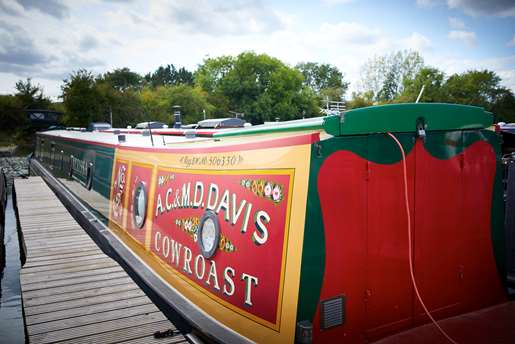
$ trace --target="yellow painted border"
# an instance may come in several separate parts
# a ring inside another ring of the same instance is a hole
[[[290,186],[291,201],[290,205],[289,236],[286,249],[284,279],[282,294],[281,312],[279,329],[276,331],[249,319],[220,305],[202,292],[194,288],[178,276],[179,273],[172,269],[149,253],[147,249],[133,239],[115,223],[110,222],[110,227],[113,232],[117,236],[158,275],[162,278],[193,304],[201,309],[222,325],[227,327],[256,342],[277,343],[293,342],[295,337],[296,319],[300,280],[301,261],[306,211],[307,191],[309,179],[309,170],[312,148],[310,144],[303,145],[267,148],[257,151],[236,151],[225,153],[223,155],[241,155],[244,159],[235,166],[228,166],[221,172],[226,173],[232,170],[254,169],[261,166],[267,166],[267,171],[274,170],[295,169],[294,179]],[[200,153],[191,154],[156,152],[138,152],[117,148],[115,152],[114,160],[142,162],[156,166],[154,170],[153,181],[157,173],[157,166],[182,166],[170,169],[190,171],[180,160],[183,156],[218,156],[218,153]],[[210,168],[216,169],[217,167],[197,166],[198,170]]]

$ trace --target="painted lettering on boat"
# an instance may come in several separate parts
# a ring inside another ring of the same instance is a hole
[[[154,233],[153,248],[154,252],[160,253],[167,263],[171,265],[194,278],[206,287],[230,297],[234,295],[236,288],[244,288],[244,304],[250,307],[253,306],[252,297],[253,288],[259,287],[259,278],[243,272],[237,272],[236,269],[230,266],[222,267],[217,266],[215,260],[205,258],[200,253],[193,257],[192,251],[189,247],[178,242],[172,238],[157,231]]]
[[[265,244],[268,238],[268,230],[266,225],[271,219],[266,210],[256,209],[251,202],[244,199],[239,200],[237,194],[227,189],[222,192],[220,187],[214,183],[210,183],[207,188],[202,181],[196,181],[192,187],[192,182],[186,183],[174,190],[171,186],[167,188],[163,198],[159,192],[157,196],[155,214],[156,217],[179,208],[203,209],[212,210],[216,214],[223,214],[222,218],[228,223],[233,226],[239,225],[241,233],[246,233],[249,226],[250,219],[254,219],[253,224],[254,228],[251,237],[253,242],[257,245]]]
[[[71,160],[73,174],[78,174],[84,177],[86,177],[87,173],[87,162],[72,155],[70,158]]]
[[[197,155],[187,156],[183,156],[178,160],[187,168],[201,166],[221,167],[234,166],[242,163],[245,159],[239,154],[225,154],[221,155],[205,155],[201,156]]]
[[[193,287],[201,290],[212,299],[233,310],[272,328],[278,328],[284,278],[285,252],[289,221],[291,190],[293,182],[293,169],[265,170],[192,170],[157,167],[153,199],[151,236],[150,241],[150,250],[159,257]],[[201,216],[207,212],[214,213],[220,226],[220,236],[214,256],[205,258],[199,246],[198,233]]]

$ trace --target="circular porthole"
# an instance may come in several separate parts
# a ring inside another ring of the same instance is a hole
[[[141,229],[145,223],[147,207],[147,198],[148,200],[147,193],[145,183],[141,181],[137,185],[134,191],[133,196],[133,218],[134,224],[136,228]]]
[[[202,216],[200,220],[198,232],[198,243],[203,256],[206,258],[212,257],[215,253],[218,246],[219,241],[220,237],[220,226],[216,214],[208,209]]]

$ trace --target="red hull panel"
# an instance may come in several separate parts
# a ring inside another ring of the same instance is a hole
[[[404,202],[402,164],[374,164],[348,151],[338,151],[325,160],[319,172],[318,187],[324,224],[326,248],[326,265],[320,300],[344,294],[346,298],[346,312],[344,325],[320,331],[320,306],[317,310],[314,321],[314,340],[318,342],[330,342],[374,340],[428,320],[415,297],[409,273],[407,219]],[[419,140],[407,158],[408,184],[413,227],[414,267],[418,286],[425,303],[438,319],[502,302],[505,297],[496,267],[492,249],[490,213],[496,165],[495,153],[488,143],[480,141],[470,146],[462,153],[447,160],[440,160],[430,155]]]

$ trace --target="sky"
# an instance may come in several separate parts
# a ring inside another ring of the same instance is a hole
[[[30,77],[54,100],[58,100],[63,82],[72,72],[82,68],[97,74],[125,67],[141,74],[152,72],[161,65],[171,64],[194,71],[205,58],[226,55],[236,55],[244,51],[269,54],[292,66],[300,62],[328,63],[339,68],[351,85],[348,94],[359,89],[360,70],[367,59],[401,50],[417,50],[422,56],[426,64],[440,69],[448,75],[474,69],[494,70],[502,79],[501,84],[515,91],[515,0],[400,0],[378,1],[350,0],[290,0],[284,1],[252,0],[126,0],[100,0],[78,1],[46,0],[0,0],[0,94],[14,93],[16,81]]]

